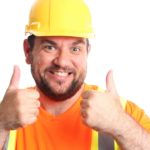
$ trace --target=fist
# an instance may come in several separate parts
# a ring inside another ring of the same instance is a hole
[[[90,127],[99,131],[102,131],[111,134],[117,126],[118,123],[121,117],[124,112],[121,105],[120,100],[120,98],[117,93],[113,80],[112,71],[109,71],[106,77],[106,86],[107,88],[105,92],[94,91],[88,91],[84,92],[82,96],[83,98],[81,102],[81,114],[83,122]]]
[[[18,84],[19,86],[20,71],[18,67],[16,66],[15,65],[14,70],[10,83],[3,99],[0,105],[0,112],[1,128],[5,129],[6,130],[17,129],[17,128],[29,125],[35,122],[39,113],[40,102],[38,100],[40,95],[39,94],[35,89],[19,89]]]

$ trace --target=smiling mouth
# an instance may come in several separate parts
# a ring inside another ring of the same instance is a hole
[[[67,76],[72,74],[74,72],[70,72],[58,71],[50,71],[50,73],[61,77],[67,77]]]

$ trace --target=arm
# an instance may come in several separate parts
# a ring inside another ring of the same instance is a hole
[[[81,113],[83,120],[84,123],[90,127],[100,132],[104,132],[110,134],[115,138],[119,145],[123,150],[146,150],[150,149],[150,134],[142,127],[140,125],[135,119],[125,112],[122,107],[120,102],[120,98],[118,95],[113,81],[112,72],[110,71],[107,76],[106,79],[106,85],[107,89],[104,93],[96,91],[88,91],[83,94],[83,99],[81,103]]]
[[[126,113],[125,113],[121,115],[120,121],[118,121],[118,127],[116,124],[116,127],[113,132],[110,133],[116,140],[121,148],[124,150],[146,150],[150,149],[150,134],[138,123],[130,116]]]

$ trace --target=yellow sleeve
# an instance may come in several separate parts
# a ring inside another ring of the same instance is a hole
[[[145,129],[149,132],[150,132],[150,117],[145,114],[144,110],[137,106],[137,105],[130,101],[127,101],[125,110],[126,110],[127,113],[131,116]]]

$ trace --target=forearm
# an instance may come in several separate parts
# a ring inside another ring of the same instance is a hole
[[[5,129],[5,124],[4,126],[5,123],[4,122],[6,119],[3,114],[4,114],[2,111],[1,106],[0,104],[0,150],[1,150],[4,144],[9,133],[9,130]]]
[[[9,133],[9,130],[6,129],[5,126],[6,117],[4,116],[5,112],[3,112],[2,106],[0,103],[0,150],[2,149],[7,137]]]
[[[3,148],[4,144],[9,133],[9,131],[4,130],[0,130],[0,150]]]
[[[117,130],[113,132],[113,135],[117,141],[120,146],[122,150],[146,150],[150,149],[150,133],[149,133],[144,129],[132,118],[127,114],[124,114],[124,117],[122,117],[120,123],[118,120],[118,125]]]

